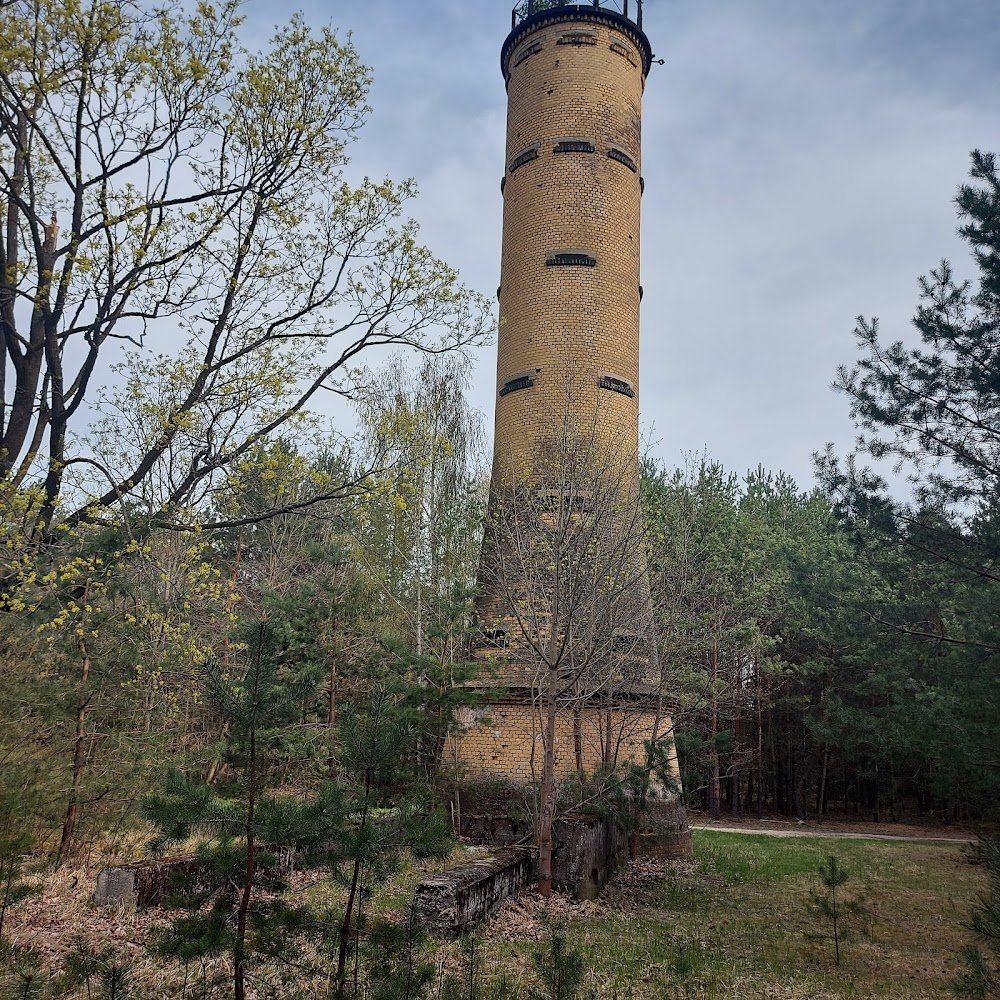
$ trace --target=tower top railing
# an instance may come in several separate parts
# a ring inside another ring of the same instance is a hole
[[[643,0],[577,0],[573,3],[568,0],[523,0],[512,9],[512,30],[528,18],[540,12],[565,7],[575,8],[594,7],[610,11],[632,21],[641,31],[643,20]]]

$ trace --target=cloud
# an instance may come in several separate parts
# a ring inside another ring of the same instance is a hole
[[[956,237],[952,197],[965,176],[971,147],[997,148],[1000,119],[992,98],[1000,84],[1000,25],[993,0],[954,0],[946,8],[926,0],[802,4],[791,0],[721,0],[713,4],[647,0],[645,26],[662,66],[653,67],[645,94],[644,133],[642,414],[667,462],[680,462],[682,452],[706,450],[736,472],[758,465],[787,470],[804,486],[811,480],[810,453],[833,439],[843,451],[852,439],[846,402],[828,389],[837,365],[853,359],[852,331],[856,314],[880,315],[887,335],[908,337],[918,277],[945,255],[968,268],[965,250]],[[363,57],[375,67],[374,116],[354,151],[359,171],[416,177],[423,193],[414,208],[426,240],[484,294],[492,295],[499,280],[505,97],[497,56],[509,26],[509,7],[491,2],[373,2],[337,7],[338,28],[352,31]],[[492,420],[496,355],[488,350],[479,355],[473,400]],[[256,0],[250,16],[278,18],[279,8]],[[330,9],[315,4],[306,14],[324,22]]]

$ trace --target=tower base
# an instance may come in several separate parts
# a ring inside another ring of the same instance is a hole
[[[624,774],[630,765],[646,766],[646,742],[671,731],[671,720],[644,704],[612,708],[590,705],[562,709],[556,719],[555,778],[569,793],[563,796],[569,810],[560,821],[567,859],[561,866],[574,874],[556,880],[575,893],[597,891],[618,860],[631,854],[666,859],[690,857],[691,835],[679,789],[679,767],[673,747],[668,756],[668,776],[676,780],[677,792],[652,779],[648,799],[639,817],[639,829],[630,835],[616,828],[613,822],[575,813],[572,793],[581,788],[581,773],[585,779],[602,769]],[[461,731],[449,740],[444,757],[454,767],[459,794],[458,819],[462,836],[495,846],[526,842],[532,835],[535,805],[544,752],[542,707],[508,690],[505,697],[478,709],[465,709],[459,719]],[[568,859],[581,853],[595,860],[583,875],[578,874],[579,863]]]

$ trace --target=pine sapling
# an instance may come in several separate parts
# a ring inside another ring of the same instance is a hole
[[[507,976],[505,972],[494,969],[489,977],[483,967],[481,941],[473,932],[465,934],[462,940],[462,967],[459,975],[450,975],[442,980],[436,996],[443,1000],[518,1000],[522,995],[518,983]]]
[[[131,984],[131,968],[127,963],[123,964],[112,962],[106,962],[101,969],[101,1000],[129,1000],[132,995]]]
[[[843,893],[837,893],[849,881],[850,873],[835,855],[831,855],[817,869],[821,881],[826,891],[822,893],[811,892],[811,898],[814,909],[823,917],[830,922],[835,951],[836,964],[840,965],[840,943],[847,935],[846,920],[864,912],[863,900],[859,898],[846,898]]]
[[[529,993],[530,1000],[577,1000],[585,974],[585,963],[580,953],[567,947],[563,934],[557,929],[553,929],[547,948],[533,953],[532,960],[535,970],[542,983],[541,989],[532,989]],[[587,998],[596,996],[592,992]]]
[[[324,867],[337,862],[336,845],[342,841],[344,813],[339,790],[327,783],[310,799],[285,793],[280,786],[300,745],[299,706],[311,691],[310,682],[285,684],[275,626],[264,622],[250,630],[246,665],[241,677],[230,678],[220,664],[205,665],[207,691],[224,727],[224,750],[227,778],[211,785],[175,770],[165,776],[162,794],[146,796],[142,810],[159,830],[153,846],[158,850],[198,833],[195,872],[174,877],[164,905],[187,912],[153,935],[151,946],[182,961],[225,954],[230,963],[233,1000],[245,1000],[249,975],[255,962],[286,962],[296,955],[300,938],[316,932],[309,909],[285,895],[288,885],[280,858],[293,850],[299,869]]]

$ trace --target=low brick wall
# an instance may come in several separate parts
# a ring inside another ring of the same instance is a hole
[[[689,860],[692,855],[692,831],[686,828],[681,830],[646,833],[640,832],[638,836],[638,852],[640,856],[653,858],[659,860]]]
[[[537,850],[520,847],[509,847],[446,872],[423,880],[416,886],[413,906],[418,918],[427,929],[436,934],[453,935],[491,914],[503,902],[537,880]]]

